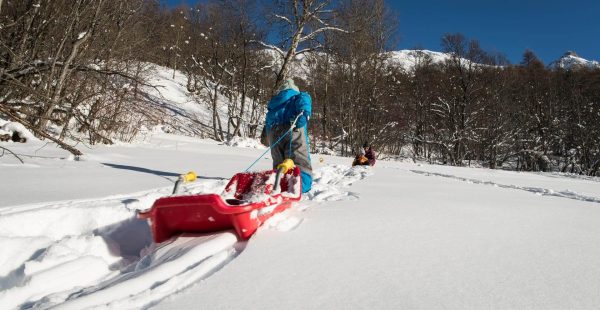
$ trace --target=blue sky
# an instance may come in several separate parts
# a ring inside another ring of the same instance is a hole
[[[443,34],[459,32],[468,37],[477,39],[486,50],[502,52],[514,63],[518,63],[525,49],[530,48],[546,63],[555,60],[568,50],[573,50],[585,59],[600,60],[600,0],[504,0],[500,1],[490,0],[386,0],[391,8],[399,15],[399,38],[398,49],[409,49],[417,46],[436,51],[440,50],[440,39]],[[194,3],[199,0],[163,0],[173,6],[182,2]]]
[[[478,39],[484,48],[505,53],[513,63],[520,61],[523,51],[527,48],[531,49],[546,63],[556,59],[568,50],[573,50],[582,57],[596,60],[600,59],[600,0],[565,0],[561,1],[551,0],[504,0],[500,1],[484,0],[477,1],[469,0],[436,0],[396,1],[388,0],[389,5],[399,13],[400,27],[399,31],[401,38],[398,48],[411,48],[418,45],[428,49],[440,50],[440,37],[445,33],[461,32],[468,37]]]

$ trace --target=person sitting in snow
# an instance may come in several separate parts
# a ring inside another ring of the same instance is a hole
[[[353,162],[352,166],[361,165],[365,165],[374,166],[374,165],[376,161],[376,154],[371,145],[367,142],[365,142],[362,149],[358,155],[355,158]]]
[[[312,101],[310,95],[305,92],[300,92],[298,88],[294,83],[293,79],[289,78],[283,82],[275,96],[271,98],[268,104],[265,124],[266,144],[272,147],[271,152],[274,169],[286,159],[292,159],[301,172],[302,188],[303,193],[308,192],[312,186],[312,169],[309,146],[309,138],[307,128],[308,123],[312,110]],[[286,134],[292,124],[296,120],[295,128],[290,134]],[[275,146],[278,139],[285,135]]]

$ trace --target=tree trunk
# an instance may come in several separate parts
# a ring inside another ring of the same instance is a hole
[[[217,100],[218,102],[218,84],[215,84],[212,101],[213,115],[213,132],[215,139],[219,141],[223,141],[222,130],[222,128],[219,114],[218,113]]]
[[[247,61],[246,44],[244,44],[243,56],[242,75],[242,82],[240,110],[237,124],[234,129],[233,136],[240,135],[241,126],[243,122],[244,115],[247,91]]]
[[[30,31],[36,16],[38,12],[40,7],[41,0],[38,0],[33,6],[33,12],[25,22],[26,26],[25,27],[19,48],[13,63],[17,65],[17,66],[21,65],[26,54],[26,44],[30,37],[31,31]],[[1,8],[1,2],[0,5]]]
[[[274,86],[273,87],[273,93],[280,85],[282,81],[288,77],[290,65],[296,54],[296,50],[299,44],[302,33],[304,27],[302,24],[296,31],[292,38],[292,42],[290,47],[286,54],[281,68],[278,74],[277,73],[277,78]]]
[[[34,125],[23,119],[8,109],[0,105],[0,112],[4,113],[10,118],[15,121],[20,123],[26,127],[31,130],[37,135],[48,139],[58,144],[62,148],[68,151],[75,156],[79,156],[84,155],[80,151],[73,147],[57,139],[38,129]]]
[[[73,44],[73,47],[69,56],[63,65],[63,67],[53,95],[48,105],[45,109],[40,118],[37,128],[40,130],[45,130],[51,115],[55,107],[58,105],[65,82],[71,70],[69,67],[77,55],[82,44],[86,42],[91,36],[97,22],[102,5],[103,0],[99,0],[98,3],[95,14],[90,26],[82,37],[77,39]]]

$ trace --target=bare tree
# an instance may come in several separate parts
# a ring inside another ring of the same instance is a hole
[[[272,49],[277,52],[282,59],[281,66],[277,74],[273,88],[277,87],[284,79],[288,77],[291,63],[295,56],[302,53],[319,49],[323,46],[318,40],[324,34],[331,31],[343,33],[347,33],[347,31],[335,25],[333,22],[334,11],[330,8],[331,4],[331,0],[276,0],[273,5],[273,12],[272,16],[274,24],[281,26],[281,41],[278,45],[273,45],[258,41],[263,46]]]
[[[136,134],[126,118],[130,116],[145,115],[144,121],[156,116],[151,113],[157,109],[150,106],[141,107],[141,86],[147,86],[143,78],[144,66],[139,61],[140,50],[144,50],[146,40],[139,34],[153,29],[147,19],[150,6],[146,0],[125,1],[121,0],[78,0],[74,2],[63,0],[35,0],[24,2],[6,2],[0,21],[4,26],[0,30],[0,43],[4,47],[0,53],[0,102],[5,109],[4,114],[30,128],[38,136],[59,141],[66,146],[62,140],[73,131],[89,134],[89,143],[101,142],[111,143],[111,134],[123,138],[125,133]],[[53,133],[46,131],[49,123],[62,127],[59,137],[53,137]]]

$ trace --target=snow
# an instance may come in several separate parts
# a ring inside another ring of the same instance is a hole
[[[400,50],[387,53],[390,58],[389,58],[388,62],[393,65],[397,66],[403,69],[407,72],[412,72],[415,68],[420,62],[425,62],[425,57],[430,58],[433,64],[441,64],[451,59],[451,55],[445,53],[426,50]]]
[[[579,57],[576,53],[572,52],[567,52],[558,60],[551,63],[549,67],[560,68],[567,70],[570,70],[578,68],[596,69],[600,69],[600,62],[586,59]]]
[[[383,163],[369,177],[360,183],[360,200],[336,202],[310,207],[304,214],[305,219],[296,230],[282,235],[263,230],[235,261],[205,282],[158,305],[158,309],[192,309],[201,303],[213,309],[236,309],[249,305],[263,309],[478,309],[485,308],[508,309],[593,309],[600,299],[596,258],[600,251],[597,246],[599,229],[596,224],[600,214],[597,205],[553,197],[541,197],[525,192],[468,183],[411,173],[415,165]],[[453,174],[467,173],[487,177],[489,170],[453,168]],[[243,288],[243,292],[231,296],[233,287]],[[520,175],[512,174],[513,179],[520,180]]]
[[[173,131],[182,132],[191,135],[202,135],[205,129],[203,125],[210,125],[212,121],[212,114],[208,109],[207,105],[199,103],[195,96],[186,89],[186,76],[177,70],[173,80],[173,70],[165,67],[152,65],[152,73],[148,82],[156,88],[148,88],[149,99],[163,107],[167,110],[167,119],[172,120],[164,125],[165,131],[169,132]],[[226,114],[226,110],[218,111],[222,116]]]
[[[266,146],[265,146],[256,139],[249,138],[233,137],[233,138],[226,142],[225,144],[229,146],[239,147],[250,148],[262,149],[266,149]]]
[[[159,86],[148,95],[171,110],[173,122],[150,130],[137,141],[109,146],[77,146],[86,154],[78,161],[54,144],[29,138],[27,143],[0,142],[25,160],[24,165],[7,153],[0,158],[0,309],[138,309],[143,308],[166,309],[357,309],[595,309],[600,302],[600,246],[600,178],[554,173],[529,173],[396,162],[379,160],[374,167],[350,167],[352,159],[327,155],[313,155],[313,187],[292,208],[269,219],[249,241],[240,241],[232,230],[206,234],[186,234],[154,245],[147,221],[136,218],[137,211],[149,209],[157,198],[169,196],[179,175],[193,169],[199,176],[196,182],[183,185],[180,194],[221,193],[231,177],[246,168],[266,150],[256,140],[235,138],[226,143],[186,136],[203,132],[197,121],[212,116],[185,88],[185,77],[178,72],[173,80],[170,69],[155,67],[155,84]],[[269,154],[258,159],[256,171],[273,167]],[[3,130],[13,130],[19,126],[0,119]]]
[[[395,51],[387,52],[387,64],[393,66],[401,68],[406,72],[413,72],[415,68],[419,63],[424,63],[428,57],[433,64],[442,64],[453,58],[450,54],[446,53],[427,50],[399,50]],[[311,70],[314,65],[311,65],[311,58],[318,57],[324,58],[326,53],[318,52],[306,52],[308,53],[299,54],[295,56],[291,64],[290,74],[294,77],[298,77],[303,79],[307,79]],[[263,49],[261,52],[272,60],[275,69],[282,63],[283,56],[273,48],[269,49]],[[464,63],[467,64],[469,60],[463,59]],[[313,57],[306,57],[309,55]]]
[[[391,51],[386,53],[387,58],[386,61],[388,65],[398,67],[409,73],[414,71],[417,65],[421,63],[425,63],[426,59],[430,59],[432,64],[442,64],[451,59],[452,55],[448,53],[434,51],[422,49],[418,50],[408,50],[403,50]],[[581,68],[596,69],[600,68],[600,62],[579,57],[573,52],[567,52],[564,56],[550,64],[550,68],[562,68],[568,70],[576,68]],[[308,55],[319,57],[324,57],[325,53],[311,52],[296,55],[291,64],[291,69],[290,74],[294,77],[298,77],[303,79],[307,79],[312,67],[310,57],[305,57]],[[267,56],[271,58],[275,68],[282,63],[282,57],[274,48],[268,49],[261,50]],[[464,64],[470,63],[467,59],[461,59]]]
[[[135,218],[135,210],[147,209],[157,197],[169,195],[178,174],[198,167],[199,180],[183,187],[184,193],[221,193],[228,178],[254,160],[263,150],[222,145],[209,141],[156,133],[150,141],[131,145],[99,146],[87,150],[84,162],[53,158],[61,152],[50,145],[36,152],[38,157],[24,157],[27,167],[6,156],[0,158],[0,168],[4,183],[0,190],[0,202],[0,303],[7,309],[23,307],[70,309],[97,307],[114,309],[154,307],[158,309],[225,309],[253,307],[264,309],[420,308],[425,309],[532,308],[592,308],[600,302],[597,261],[600,239],[600,192],[599,179],[554,174],[528,173],[379,161],[375,167],[350,167],[351,158],[328,156],[314,163],[314,189],[290,210],[270,219],[249,242],[240,242],[232,231],[206,235],[185,235],[158,245],[151,242],[148,224]],[[22,154],[35,151],[36,145],[12,144],[13,151]],[[260,159],[257,170],[268,169],[271,164],[269,157]],[[65,188],[53,194],[42,189],[56,183]]]
[[[12,122],[7,122],[3,124],[1,124],[0,128],[3,132],[7,132],[12,135],[13,132],[18,132],[21,138],[26,138],[28,142],[29,141],[35,141],[39,140],[26,128],[21,124],[20,123]]]
[[[190,92],[187,88],[187,76],[180,71],[176,71],[173,79],[173,69],[151,64],[147,64],[149,69],[149,75],[148,83],[154,87],[144,87],[149,105],[155,105],[166,110],[166,115],[163,123],[159,128],[155,128],[150,134],[165,132],[174,132],[190,136],[198,136],[203,137],[212,136],[213,130],[212,126],[213,122],[212,117],[212,105],[208,103],[208,92],[203,88],[195,92]],[[219,114],[222,128],[227,128],[228,114],[228,110],[227,99],[220,94],[217,99],[217,113]],[[250,112],[249,109],[245,111],[244,120],[250,120]]]

